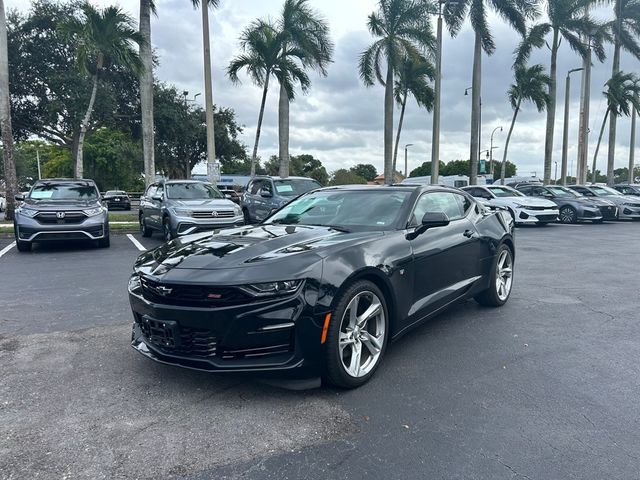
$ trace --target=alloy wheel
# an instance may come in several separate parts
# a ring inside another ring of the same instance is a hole
[[[511,254],[509,250],[505,249],[500,254],[496,268],[496,291],[499,299],[504,302],[508,297],[510,293],[513,280],[513,263]]]
[[[170,228],[169,219],[165,218],[163,222],[163,234],[164,240],[168,242],[172,240],[171,230]]]
[[[342,317],[339,335],[339,355],[344,371],[350,376],[356,378],[364,377],[375,368],[380,358],[385,339],[385,315],[384,308],[380,299],[376,294],[370,291],[362,291],[355,295],[349,303]]]
[[[560,219],[562,223],[575,223],[576,219],[576,214],[574,210],[569,207],[565,207],[560,210]]]

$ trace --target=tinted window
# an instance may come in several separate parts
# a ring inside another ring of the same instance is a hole
[[[214,186],[203,183],[171,183],[164,185],[169,199],[218,199],[225,198]]]
[[[492,186],[486,188],[497,197],[503,197],[524,196],[516,190],[509,187],[503,186]]]
[[[522,193],[526,195],[532,195],[532,187],[528,186],[524,186],[522,187],[518,187],[518,190]]]
[[[260,191],[264,184],[264,180],[254,180],[248,189],[250,194],[257,195],[258,195]]]
[[[82,183],[46,183],[36,184],[32,189],[28,197],[35,200],[47,200],[56,201],[61,200],[68,201],[72,201],[76,200],[85,201],[97,200],[98,194],[96,187],[92,184]]]
[[[104,195],[108,196],[125,195],[125,192],[123,191],[108,191],[104,193],[106,194]]]
[[[469,199],[462,195],[449,192],[430,192],[422,195],[416,204],[413,215],[411,219],[411,224],[419,224],[426,213],[430,213],[441,212],[446,214],[451,221],[462,218],[467,212],[471,208],[472,204]]]

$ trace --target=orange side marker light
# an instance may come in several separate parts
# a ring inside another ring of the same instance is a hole
[[[321,340],[321,344],[324,344],[326,341],[327,334],[330,321],[331,317],[331,313],[327,313],[325,317],[325,319],[322,331]]]

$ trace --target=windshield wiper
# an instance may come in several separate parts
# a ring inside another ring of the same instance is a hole
[[[351,230],[343,226],[338,225],[324,224],[307,224],[305,225],[312,226],[316,226],[328,228],[334,230],[345,233],[351,233]]]

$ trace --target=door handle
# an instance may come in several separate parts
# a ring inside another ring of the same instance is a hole
[[[474,237],[476,234],[477,233],[473,230],[465,230],[465,232],[463,234],[465,237],[470,238]]]

